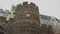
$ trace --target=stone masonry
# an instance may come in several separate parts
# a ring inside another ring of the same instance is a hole
[[[39,14],[39,10],[37,6],[33,3],[31,2],[29,5],[28,2],[23,2],[23,5],[19,4],[17,6],[15,14],[15,18],[14,19],[10,19],[9,23],[8,21],[7,23],[5,19],[7,18],[1,17],[0,18],[0,25],[3,29],[3,32],[6,34],[54,34],[52,30],[52,26],[49,25],[47,29],[47,25],[43,24],[41,25],[43,26],[40,26],[41,22],[40,24]]]
[[[17,16],[15,18],[13,27],[15,27],[12,29],[16,30],[12,33],[15,34],[39,34],[40,32],[39,33],[40,29],[40,25],[39,14],[38,8],[35,4],[31,2],[29,5],[28,2],[23,2],[23,5],[19,4],[17,6],[16,12],[15,16]]]

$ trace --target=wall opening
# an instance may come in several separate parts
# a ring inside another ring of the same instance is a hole
[[[30,15],[31,14],[27,13],[27,16],[30,17]]]

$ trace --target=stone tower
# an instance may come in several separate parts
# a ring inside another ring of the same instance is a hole
[[[16,9],[14,22],[13,24],[15,25],[12,25],[12,29],[15,30],[10,34],[39,34],[40,32],[40,26],[39,13],[38,7],[33,3],[31,2],[29,5],[28,2],[23,2],[23,5],[19,4],[18,4]]]
[[[17,5],[15,9],[17,10],[13,10],[12,14],[16,15],[15,16],[14,18],[10,18],[10,19],[7,23],[5,19],[7,18],[1,17],[0,18],[0,28],[2,28],[2,31],[6,34],[54,34],[54,32],[52,30],[52,26],[48,25],[48,28],[46,24],[42,24],[42,26],[40,26],[41,24],[40,23],[39,14],[39,10],[37,6],[33,3],[31,2],[29,5],[28,2],[23,2],[23,5],[19,4]]]
[[[1,17],[0,18],[0,25],[3,29],[3,32],[6,34],[39,34],[40,32],[40,23],[39,14],[39,10],[37,6],[33,3],[31,2],[29,5],[28,2],[23,2],[23,5],[19,4],[15,7],[17,7],[14,13],[12,13],[16,15],[15,16],[14,18],[10,18],[10,19],[7,23],[5,19],[7,18]]]

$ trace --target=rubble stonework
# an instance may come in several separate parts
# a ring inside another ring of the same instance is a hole
[[[32,3],[30,4],[27,3],[29,2],[23,2],[23,5],[18,4],[17,7],[15,16],[16,16],[14,21],[16,21],[13,23],[16,23],[12,26],[14,26],[13,30],[15,30],[13,34],[39,34],[40,32],[40,22],[39,17],[39,13],[38,9],[37,11],[38,7]]]
[[[54,32],[51,25],[42,24],[41,29],[41,34],[54,34]]]
[[[4,33],[7,34],[54,34],[52,30],[52,27],[49,26],[47,27],[47,25],[44,25],[40,26],[39,11],[39,10],[37,6],[33,3],[31,2],[29,5],[28,2],[23,2],[23,5],[19,4],[17,6],[15,14],[15,18],[14,19],[10,19],[10,21],[8,22],[5,21],[5,18],[0,18],[0,26],[2,26]],[[48,28],[51,27],[50,28],[50,29]],[[48,29],[50,30],[46,30]],[[47,32],[49,31],[49,33]]]

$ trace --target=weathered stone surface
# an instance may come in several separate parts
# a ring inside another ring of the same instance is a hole
[[[53,29],[51,25],[42,24],[41,30],[41,34],[54,34],[53,30],[51,29]]]
[[[30,6],[30,4],[27,4],[27,2],[23,2],[23,5],[19,5],[21,4],[17,5],[16,15],[15,16],[13,28],[14,31],[13,34],[39,34],[40,28],[40,24],[39,15],[39,11],[36,10],[37,6],[33,5],[33,2]],[[29,16],[26,15],[29,14]]]
[[[5,21],[5,18],[0,18],[0,27],[1,25],[5,34],[50,34],[54,33],[52,31],[52,27],[50,26],[47,27],[47,25],[43,24],[41,28],[40,26],[40,22],[39,15],[39,10],[37,6],[33,3],[28,4],[28,2],[23,2],[23,5],[19,4],[18,3],[15,15],[15,18],[14,19],[10,19],[10,21],[8,22]],[[49,32],[50,33],[48,33],[48,32]]]

